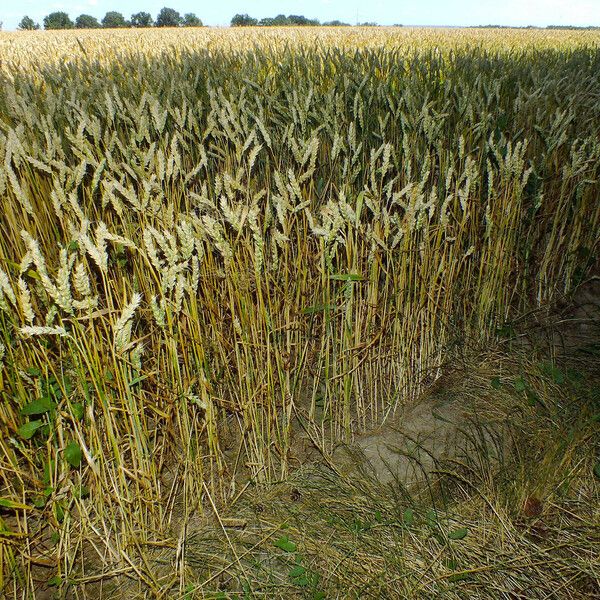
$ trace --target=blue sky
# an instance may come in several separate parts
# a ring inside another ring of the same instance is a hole
[[[91,14],[101,19],[108,10],[117,10],[129,18],[132,12],[146,11],[155,16],[165,4],[183,13],[194,12],[208,25],[227,25],[235,12],[247,13],[258,18],[280,14],[300,14],[323,21],[337,19],[353,23],[358,19],[362,21],[375,21],[381,24],[401,23],[407,25],[451,25],[498,24],[520,26],[532,24],[544,26],[550,24],[595,25],[600,26],[600,0],[323,0],[219,0],[211,2],[201,2],[197,0],[19,0],[0,0],[0,21],[4,21],[4,29],[15,29],[22,16],[27,14],[40,23],[44,15],[57,10],[65,10],[73,18],[82,13]]]

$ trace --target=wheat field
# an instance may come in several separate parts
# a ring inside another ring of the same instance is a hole
[[[100,537],[112,558],[126,556],[127,548],[159,539],[172,525],[174,497],[184,498],[188,512],[234,501],[248,485],[285,479],[302,460],[297,440],[303,436],[327,456],[337,443],[382,422],[435,380],[446,362],[502,336],[520,314],[549,305],[574,291],[596,261],[600,238],[600,34],[593,32],[363,28],[274,29],[270,30],[179,30],[0,33],[0,491],[1,501],[0,589],[33,589],[35,557],[45,556],[58,578],[75,577],[83,540]],[[60,543],[49,554],[44,540],[60,531]]]

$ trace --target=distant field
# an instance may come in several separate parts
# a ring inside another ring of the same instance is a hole
[[[207,28],[128,30],[74,30],[68,31],[0,32],[0,54],[4,68],[27,68],[29,62],[42,63],[86,58],[106,63],[114,59],[115,54],[143,53],[147,56],[154,56],[164,51],[217,50],[249,50],[253,48],[281,48],[286,45],[294,46],[320,44],[333,47],[398,49],[408,52],[436,47],[443,51],[452,49],[479,46],[495,51],[515,49],[572,49],[584,47],[599,47],[600,33],[593,31],[564,31],[501,29],[486,29],[363,27],[341,28],[337,27],[283,28]]]
[[[265,482],[285,478],[303,459],[297,440],[300,433],[327,456],[337,442],[378,423],[437,379],[445,365],[509,334],[517,317],[572,293],[597,261],[600,237],[600,32],[386,28],[208,29],[187,30],[31,32],[0,33],[0,497],[10,514],[3,526],[15,536],[27,535],[27,549],[12,541],[0,554],[0,565],[25,587],[32,585],[27,558],[46,552],[41,541],[60,530],[62,547],[52,560],[64,577],[77,571],[78,544],[110,521],[120,533],[110,552],[168,530],[174,494],[182,494],[193,509],[234,498],[246,481]]]

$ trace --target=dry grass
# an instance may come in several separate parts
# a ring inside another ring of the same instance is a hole
[[[325,464],[312,464],[295,472],[286,482],[247,491],[235,505],[202,519],[190,518],[157,549],[142,548],[136,562],[146,578],[153,578],[156,596],[179,598],[466,598],[589,599],[600,593],[600,561],[596,549],[600,539],[600,487],[594,473],[599,449],[600,374],[595,360],[573,357],[550,363],[547,352],[526,352],[514,346],[489,354],[465,371],[442,377],[434,394],[436,399],[459,396],[470,408],[470,416],[465,420],[463,453],[438,462],[422,482],[407,489],[400,480],[383,484],[373,474],[359,468],[351,476],[341,477]],[[148,586],[122,578],[107,581],[104,593],[148,597]],[[101,597],[98,586],[80,586],[82,597]],[[488,432],[495,431],[503,441],[498,447]]]

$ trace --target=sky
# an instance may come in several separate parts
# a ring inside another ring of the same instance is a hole
[[[150,12],[154,17],[164,5],[177,9],[181,13],[194,12],[206,25],[217,26],[227,25],[235,13],[247,13],[259,19],[280,14],[298,14],[325,21],[337,19],[351,23],[373,21],[383,25],[402,24],[406,25],[461,26],[484,24],[496,24],[512,26],[534,25],[538,26],[557,25],[600,26],[600,0],[319,0],[221,0],[214,2],[202,2],[198,0],[19,0],[0,0],[0,19],[5,30],[15,29],[23,16],[28,15],[40,24],[45,15],[51,12],[61,10],[69,13],[72,19],[82,13],[94,15],[100,20],[107,11],[115,10],[123,13],[127,19],[133,13],[141,11]]]

